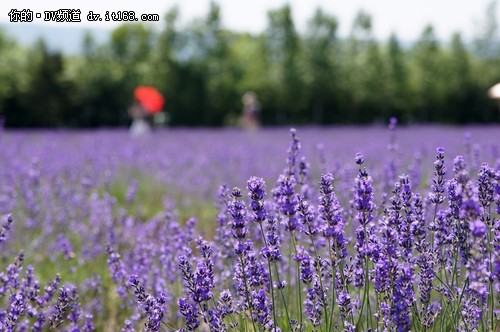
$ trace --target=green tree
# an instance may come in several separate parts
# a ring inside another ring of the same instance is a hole
[[[300,46],[300,39],[295,29],[290,6],[286,5],[279,9],[273,10],[268,13],[268,27],[265,33],[265,40],[267,61],[269,77],[275,95],[276,105],[276,122],[280,124],[291,121],[296,121],[300,117],[299,112],[303,104],[303,84],[301,72],[299,64]]]
[[[403,121],[408,121],[410,114],[407,112],[411,112],[410,105],[411,105],[410,100],[408,70],[406,60],[407,56],[401,47],[397,37],[395,34],[391,34],[387,48],[387,80],[386,84],[387,90],[387,98],[390,102],[390,110],[391,114],[385,114],[385,116],[394,116]]]
[[[205,35],[204,39],[210,42],[207,48],[207,57],[206,61],[208,81],[207,85],[209,112],[206,116],[204,123],[208,125],[222,125],[227,117],[228,113],[234,112],[238,112],[240,107],[240,96],[238,92],[235,88],[237,79],[242,73],[232,56],[229,46],[230,40],[235,39],[228,31],[224,31],[221,26],[220,8],[216,3],[211,2],[210,9],[205,22]]]
[[[448,77],[449,81],[447,86],[449,111],[446,117],[447,122],[457,121],[460,123],[465,123],[472,113],[473,105],[475,101],[473,97],[471,70],[469,55],[460,35],[456,32],[452,37],[450,48],[447,61],[446,71],[445,75]]]
[[[148,60],[151,51],[155,40],[154,35],[150,27],[140,23],[126,23],[113,30],[111,36],[110,43],[112,54],[116,60],[128,64],[136,64]]]
[[[27,87],[30,78],[26,68],[29,62],[28,52],[20,46],[2,30],[0,28],[0,116],[7,117],[7,125],[15,124],[16,119],[11,116],[17,117],[19,112],[22,91]]]
[[[474,39],[474,49],[476,53],[480,58],[487,59],[492,59],[497,58],[500,54],[500,43],[498,32],[498,24],[496,16],[497,14],[497,4],[496,0],[492,0],[487,6],[485,13],[485,17],[481,21],[479,25],[479,30],[476,35]]]
[[[374,41],[370,41],[367,45],[366,51],[363,55],[362,68],[364,69],[361,77],[360,92],[362,99],[362,107],[360,110],[360,117],[359,122],[372,122],[373,120],[384,121],[382,116],[386,116],[388,109],[388,91],[385,64],[382,58],[379,44]]]
[[[168,108],[171,114],[173,125],[179,124],[188,125],[222,125],[228,113],[234,106],[238,97],[235,88],[235,70],[229,49],[229,34],[221,28],[220,7],[212,1],[209,11],[204,19],[194,21],[185,29],[179,30],[176,25],[178,14],[178,8],[172,9],[166,16],[166,27],[159,37],[159,52],[156,57],[166,81],[165,88],[167,92]]]
[[[21,109],[16,112],[7,111],[7,115],[10,125],[14,126],[31,127],[59,127],[65,125],[65,121],[66,113],[73,110],[69,97],[72,92],[70,87],[70,83],[65,80],[63,76],[64,66],[64,58],[60,52],[50,52],[43,40],[39,40],[32,49],[33,59],[38,59],[32,65],[32,69],[26,89],[22,92],[19,107]]]
[[[308,29],[305,38],[305,48],[309,88],[311,92],[311,98],[313,113],[313,118],[308,120],[318,124],[335,121],[340,121],[337,106],[338,99],[337,95],[338,81],[338,61],[336,54],[338,51],[337,38],[336,34],[338,25],[336,18],[325,13],[321,9],[317,9],[314,15],[309,22]],[[325,115],[326,110],[328,111]]]
[[[164,16],[164,28],[160,31],[156,45],[153,49],[149,69],[150,84],[156,87],[162,92],[166,99],[165,110],[169,116],[170,120],[170,124],[174,125],[178,123],[178,117],[176,115],[182,112],[180,100],[180,95],[185,93],[180,89],[177,82],[180,78],[181,72],[178,62],[174,55],[179,38],[178,27],[179,10],[177,6],[173,6]]]
[[[444,116],[443,88],[447,80],[443,74],[443,65],[442,53],[438,42],[435,36],[433,27],[428,25],[423,31],[421,36],[413,48],[413,59],[412,74],[416,100],[416,111],[415,116],[417,121],[421,122],[438,121],[442,121]]]
[[[372,31],[372,23],[371,16],[363,11],[359,11],[354,20],[350,35],[344,45],[344,50],[342,60],[344,65],[342,75],[342,88],[343,92],[346,118],[347,122],[359,122],[366,119],[362,119],[362,104],[366,98],[368,92],[365,88],[366,79],[364,70],[366,62],[363,58],[367,51],[368,46],[373,42]]]
[[[75,111],[70,122],[85,127],[110,126],[126,125],[128,121],[127,108],[133,99],[132,90],[136,82],[126,78],[128,70],[135,70],[135,68],[130,68],[115,58],[109,44],[97,45],[89,33],[82,42],[83,53],[81,57],[68,62],[68,68],[66,76],[75,83],[75,91],[73,95],[75,107]],[[134,77],[129,72],[127,77]]]

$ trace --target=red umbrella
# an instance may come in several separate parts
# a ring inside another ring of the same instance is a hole
[[[148,113],[152,114],[160,112],[163,108],[165,102],[163,96],[156,88],[149,86],[138,86],[134,91],[134,96],[145,109]]]

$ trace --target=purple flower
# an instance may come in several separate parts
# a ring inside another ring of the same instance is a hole
[[[440,147],[437,150],[436,160],[434,163],[435,171],[434,173],[436,177],[433,179],[432,192],[430,196],[431,202],[435,204],[439,204],[443,203],[444,199],[445,183],[444,177],[446,173],[445,169],[444,160],[444,148]]]
[[[313,273],[311,260],[309,256],[305,255],[300,261],[300,275],[302,282],[306,284],[310,284],[312,282],[313,278]]]
[[[288,155],[287,162],[288,168],[285,170],[285,174],[289,177],[293,177],[296,173],[296,165],[299,152],[301,147],[300,142],[297,136],[296,135],[296,129],[291,127],[290,132],[292,139],[290,147],[288,150]]]
[[[198,304],[209,301],[214,296],[212,291],[215,286],[215,281],[214,264],[212,258],[212,248],[210,244],[200,238],[198,241],[198,247],[202,256],[201,260],[197,262],[196,269],[193,273],[192,267],[186,255],[182,255],[178,256],[178,264],[182,274],[186,291],[194,302]]]
[[[454,160],[454,170],[455,176],[458,182],[459,183],[463,185],[467,183],[469,180],[469,176],[466,168],[466,164],[464,158],[461,156],[457,156]]]
[[[354,206],[358,212],[356,218],[362,226],[366,225],[374,219],[372,213],[376,206],[373,202],[373,193],[372,178],[368,174],[365,169],[360,169],[355,181],[355,191]]]
[[[485,162],[481,167],[481,168],[478,174],[478,186],[479,194],[478,192],[479,201],[482,207],[486,209],[493,201],[494,187],[495,187],[493,181],[495,174],[493,170],[488,166]]]
[[[345,258],[347,256],[347,252],[343,229],[344,223],[342,215],[342,210],[338,201],[333,191],[333,177],[331,173],[327,173],[322,176],[320,182],[320,201],[318,209],[318,214],[325,224],[323,228],[323,235],[330,240],[330,249],[335,256],[335,261],[331,264],[338,264],[338,260]]]
[[[12,222],[13,222],[12,217],[12,215],[8,215],[0,230],[0,244],[6,240],[7,238],[7,232],[10,230]]]
[[[309,204],[307,200],[303,196],[299,196],[298,201],[299,199],[298,212],[297,214],[299,222],[303,225],[302,229],[306,235],[313,236],[318,232],[318,228],[315,222],[315,217],[313,209]]]
[[[120,255],[114,249],[111,244],[108,244],[107,249],[108,258],[107,260],[108,266],[110,270],[112,279],[118,286],[117,287],[118,295],[123,299],[127,299],[127,294],[126,289],[128,286],[126,278],[127,273],[126,271]]]
[[[57,301],[54,307],[54,311],[49,318],[49,325],[51,329],[57,328],[63,321],[63,317],[69,304],[71,300],[70,297],[70,293],[72,289],[66,286],[62,286]]]
[[[129,281],[132,288],[134,288],[134,293],[138,302],[139,306],[146,315],[148,320],[145,324],[146,328],[150,331],[159,331],[164,314],[165,305],[166,303],[164,294],[160,294],[157,298],[147,293],[139,280],[137,275],[130,275]]]
[[[269,276],[268,275],[268,271],[266,267],[261,260],[259,260],[255,253],[255,250],[251,246],[251,242],[249,242],[249,248],[251,248],[246,256],[245,262],[247,267],[247,279],[249,285],[255,288],[263,285],[268,283]]]
[[[220,315],[218,311],[213,309],[211,309],[207,311],[208,317],[208,323],[211,331],[218,331],[223,332],[227,331],[225,324]]]
[[[347,291],[343,290],[338,295],[337,301],[339,306],[342,319],[345,321],[352,315],[352,306],[350,294]]]
[[[476,220],[472,222],[469,224],[471,232],[472,235],[476,237],[482,237],[486,234],[487,230],[487,228],[485,224],[479,219],[476,219]]]
[[[500,283],[500,257],[498,254],[495,261],[493,264],[493,273],[498,283],[499,281]]]
[[[426,239],[427,232],[426,229],[426,223],[424,213],[422,196],[418,193],[414,194],[413,207],[413,222],[411,226],[411,231],[413,235],[415,243],[415,247],[417,251],[421,253],[427,250],[428,243]]]
[[[285,229],[291,232],[295,231],[299,225],[298,220],[296,214],[298,210],[298,204],[299,200],[298,195],[294,192],[294,188],[296,183],[294,176],[288,176],[280,175],[278,182],[280,186],[279,189],[279,202],[280,212],[285,218]]]
[[[423,313],[422,324],[424,327],[429,328],[433,325],[438,314],[440,314],[441,310],[441,305],[437,302],[433,302],[433,303],[429,305]]]
[[[462,316],[464,324],[465,330],[469,330],[471,331],[476,330],[482,317],[482,311],[480,302],[478,298],[474,296],[471,292],[466,292],[461,311]]]
[[[249,256],[253,254],[253,248],[252,243],[249,239],[246,243],[240,243],[241,251],[238,255],[234,269],[234,278],[236,282],[236,288],[239,294],[246,302],[242,305],[250,307],[250,299],[249,280],[251,276],[250,270],[251,268],[249,262]]]
[[[11,295],[9,299],[10,301],[10,306],[7,317],[6,322],[6,326],[9,331],[14,331],[15,327],[17,326],[20,319],[25,313],[26,307],[26,302],[24,297],[21,291],[17,291],[17,292]]]
[[[186,322],[185,327],[187,331],[193,331],[197,329],[200,325],[200,321],[198,320],[199,314],[199,310],[195,303],[185,298],[180,297],[178,301],[179,313],[185,318]]]
[[[391,311],[391,316],[393,323],[396,327],[396,331],[401,332],[410,331],[411,329],[410,311],[414,302],[413,281],[413,271],[411,267],[403,264],[399,269],[396,277],[393,295]]]
[[[355,219],[360,223],[356,231],[356,242],[355,247],[357,251],[354,273],[355,275],[354,284],[358,287],[362,287],[366,281],[364,273],[368,266],[366,266],[367,260],[373,253],[374,246],[370,244],[371,238],[372,228],[370,224],[374,218],[372,213],[376,207],[373,201],[373,192],[372,179],[364,168],[360,168],[363,161],[363,157],[361,154],[357,154],[356,161],[359,166],[358,174],[355,180],[355,195],[353,203],[357,213]]]
[[[93,323],[93,316],[90,314],[86,314],[85,316],[85,320],[84,324],[82,328],[82,332],[90,332],[95,331],[95,327]]]
[[[273,321],[270,314],[271,303],[270,303],[264,288],[261,288],[256,291],[252,291],[252,305],[253,313],[256,317],[259,324],[266,327],[273,327]]]
[[[307,315],[313,326],[319,326],[321,323],[321,319],[323,314],[323,310],[326,305],[325,300],[325,296],[321,288],[319,281],[315,280],[312,287],[308,289],[306,299],[304,303],[305,305],[305,311]]]
[[[232,197],[232,201],[228,203],[228,211],[231,216],[232,220],[232,233],[235,238],[240,241],[244,239],[247,233],[246,224],[246,211],[245,204],[240,200],[241,196],[241,192],[239,188],[234,188],[231,194]]]
[[[234,311],[234,306],[232,296],[230,291],[226,289],[220,293],[219,299],[217,302],[217,308],[219,312],[221,318],[223,318],[227,316],[232,314]]]
[[[375,291],[381,293],[389,291],[391,288],[391,283],[392,265],[387,258],[382,256],[375,265],[374,269],[375,273],[374,280],[374,287]]]
[[[267,244],[261,251],[262,256],[270,262],[274,262],[280,260],[282,256],[281,257],[280,244],[280,238],[277,233],[276,222],[274,216],[270,215],[268,217],[268,222],[266,228],[266,242]]]
[[[132,179],[129,184],[127,190],[125,197],[125,201],[128,203],[130,203],[134,201],[138,188],[138,181],[134,179]]]
[[[133,327],[133,322],[131,320],[127,319],[126,321],[125,319],[124,325],[121,330],[121,332],[133,332],[135,331]]]
[[[300,192],[305,198],[309,198],[310,194],[310,189],[307,183],[309,172],[310,167],[309,163],[307,163],[305,158],[306,157],[302,156],[299,165],[298,185],[301,186],[301,192]]]
[[[364,162],[364,156],[360,153],[356,153],[355,160],[356,164],[359,166],[363,164]]]
[[[422,253],[419,257],[418,264],[420,268],[419,275],[420,278],[418,286],[420,292],[419,301],[424,305],[428,305],[431,299],[431,293],[433,286],[433,282],[435,275],[434,269],[436,264],[435,256],[432,251]]]
[[[267,215],[263,200],[265,196],[265,181],[261,178],[256,177],[252,177],[248,180],[247,185],[248,189],[251,200],[251,208],[253,212],[253,220],[258,223],[262,222],[266,219],[266,215]]]

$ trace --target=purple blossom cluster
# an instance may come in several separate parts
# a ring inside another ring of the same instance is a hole
[[[61,277],[57,275],[44,286],[35,275],[35,271],[32,265],[25,266],[25,254],[21,251],[12,263],[8,264],[4,271],[0,271],[0,320],[0,331],[40,331],[62,329],[69,331],[95,331],[91,314],[82,310],[79,300],[76,286],[69,284],[61,285]],[[8,215],[4,224],[2,235],[4,239],[13,222],[12,216]]]
[[[221,151],[203,144],[216,134],[200,131],[197,139],[180,130],[175,141],[190,153],[179,152],[172,133],[157,133],[144,140],[128,141],[122,132],[76,136],[50,133],[44,144],[26,134],[5,132],[0,138],[6,151],[0,151],[0,216],[0,293],[0,331],[85,331],[102,330],[133,331],[497,331],[500,326],[500,149],[489,128],[474,133],[482,148],[473,148],[469,140],[440,138],[435,140],[421,128],[417,135],[430,138],[419,145],[409,141],[414,128],[399,129],[394,118],[388,129],[369,128],[359,137],[334,127],[335,135],[324,129],[291,129],[288,152],[284,154],[287,134],[262,131],[250,134],[231,131],[220,133]],[[365,139],[369,133],[385,136],[385,142]],[[70,141],[83,147],[78,154],[71,152]],[[331,144],[318,149],[312,141]],[[63,150],[72,158],[57,158]],[[200,200],[205,211],[195,213]],[[207,198],[217,192],[215,205]],[[94,144],[91,153],[84,150],[88,144]]]

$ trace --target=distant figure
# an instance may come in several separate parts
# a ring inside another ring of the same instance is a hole
[[[142,136],[151,132],[151,127],[146,118],[148,115],[147,111],[144,108],[140,103],[136,101],[132,105],[128,110],[129,115],[132,119],[132,123],[129,131],[131,136],[134,137]]]
[[[154,116],[155,120],[161,120],[161,113],[165,103],[165,100],[162,94],[155,88],[151,86],[138,86],[134,91],[135,101],[129,109],[128,112],[133,121],[130,130],[130,134],[134,137],[144,135],[151,131],[151,126],[148,120],[151,120],[151,116]]]
[[[492,99],[496,101],[499,109],[500,111],[500,83],[497,83],[488,89],[488,96]]]
[[[260,125],[259,117],[260,115],[260,104],[255,93],[253,91],[249,91],[244,94],[242,98],[243,106],[243,112],[239,120],[239,125],[243,128],[249,130],[253,130],[257,129]]]

